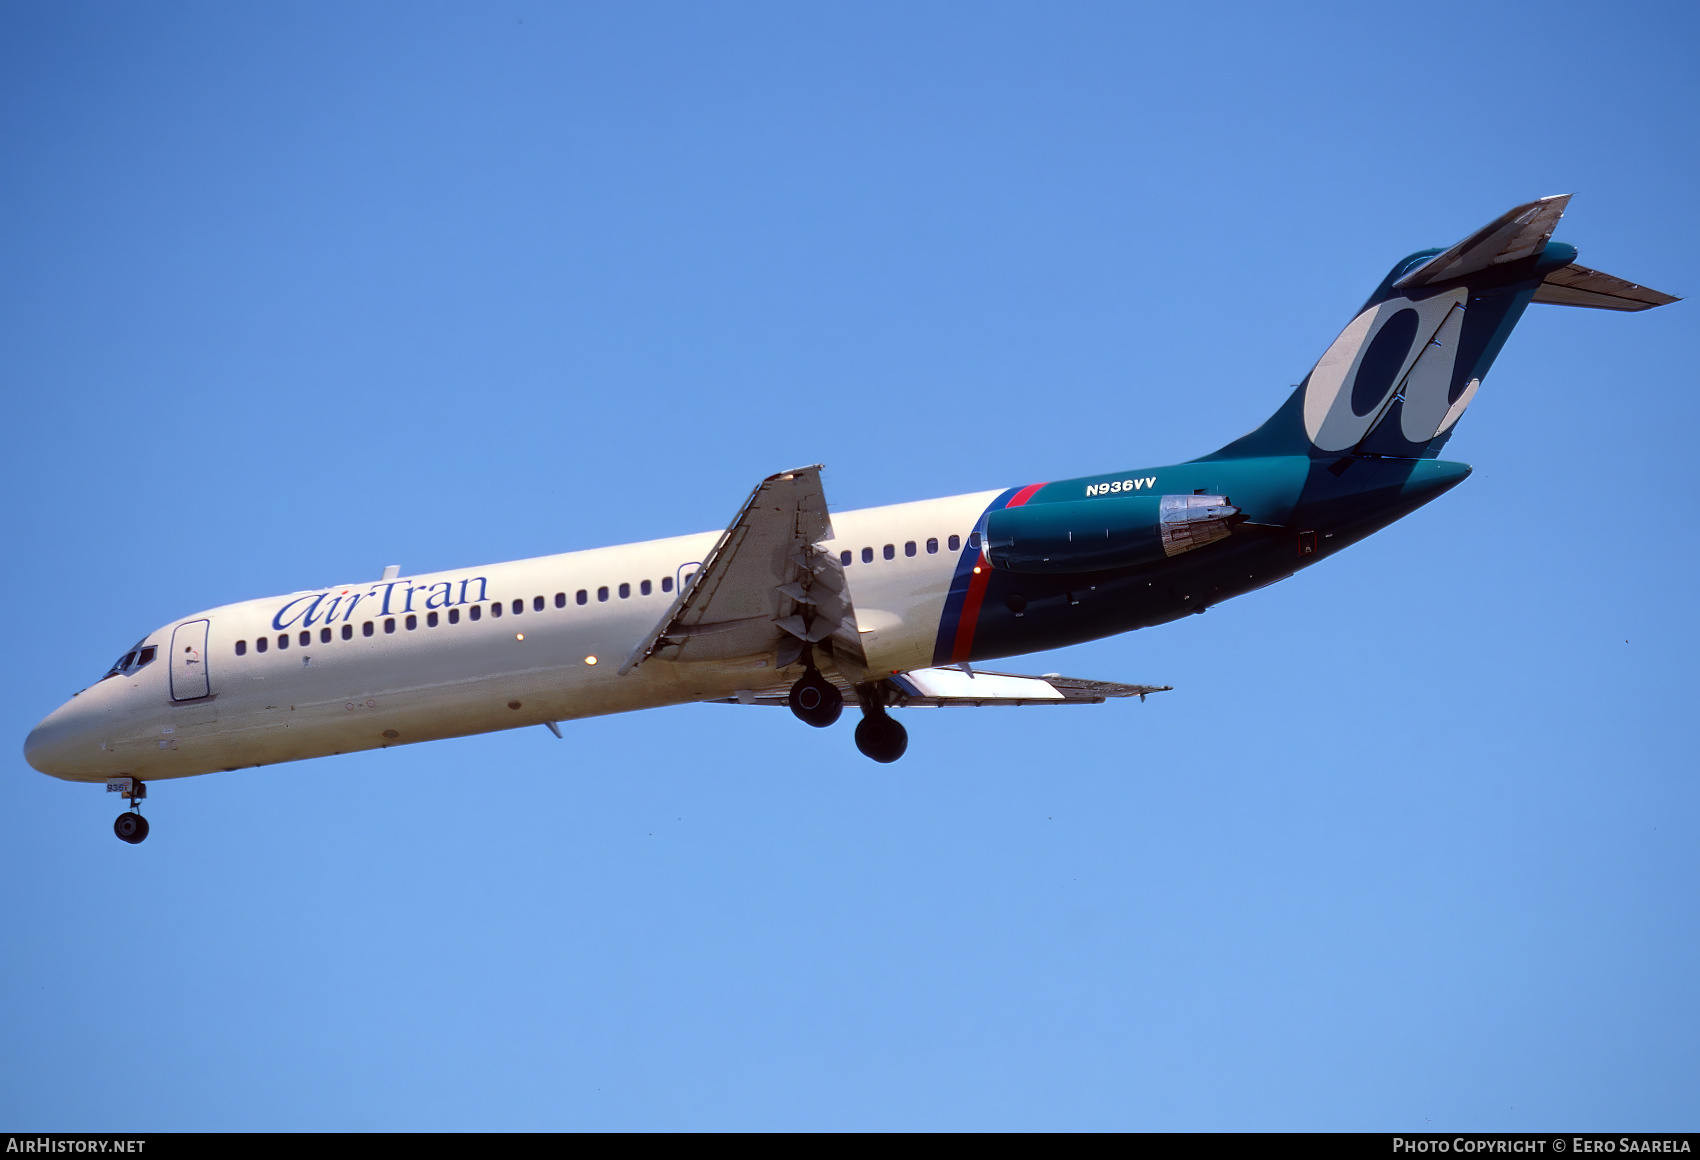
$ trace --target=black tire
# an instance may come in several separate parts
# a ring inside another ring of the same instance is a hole
[[[133,812],[127,812],[120,815],[114,822],[114,831],[117,837],[130,844],[138,844],[145,840],[149,832],[148,821],[142,816]]]
[[[907,747],[907,731],[901,724],[885,713],[864,716],[855,729],[855,739],[858,751],[876,762],[885,763],[895,762],[903,756]]]
[[[791,710],[803,722],[817,728],[825,728],[836,722],[842,713],[843,699],[842,692],[816,670],[809,670],[792,686],[788,699]]]

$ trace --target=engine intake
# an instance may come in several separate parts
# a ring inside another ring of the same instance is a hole
[[[994,569],[1023,573],[1060,574],[1110,570],[1149,563],[1190,551],[1226,537],[1247,518],[1223,496],[1167,495],[1111,498],[1029,505],[989,512],[985,528],[986,556]]]

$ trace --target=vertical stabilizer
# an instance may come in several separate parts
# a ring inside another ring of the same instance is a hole
[[[1450,248],[1419,251],[1396,264],[1279,411],[1255,431],[1205,458],[1218,459],[1273,455],[1434,457],[1449,437],[1530,301],[1636,311],[1676,300],[1670,296],[1574,264],[1575,248],[1550,240],[1571,195],[1557,195],[1519,205]]]

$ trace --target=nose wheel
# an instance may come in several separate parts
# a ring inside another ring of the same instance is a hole
[[[118,816],[114,823],[114,832],[119,839],[130,844],[138,844],[145,840],[149,832],[149,823],[138,811],[140,801],[147,797],[146,785],[139,779],[122,776],[107,779],[107,791],[122,793],[128,798],[130,809]]]
[[[149,832],[148,821],[141,815],[134,812],[125,812],[116,819],[114,825],[114,832],[119,839],[129,844],[138,844],[145,840]]]

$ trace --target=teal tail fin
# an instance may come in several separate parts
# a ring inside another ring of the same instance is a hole
[[[1520,205],[1450,248],[1420,251],[1399,261],[1279,411],[1258,429],[1204,458],[1212,460],[1274,455],[1435,457],[1451,434],[1526,307],[1532,302],[1634,311],[1674,302],[1675,298],[1574,264],[1575,247],[1549,241],[1571,195],[1559,195]]]

